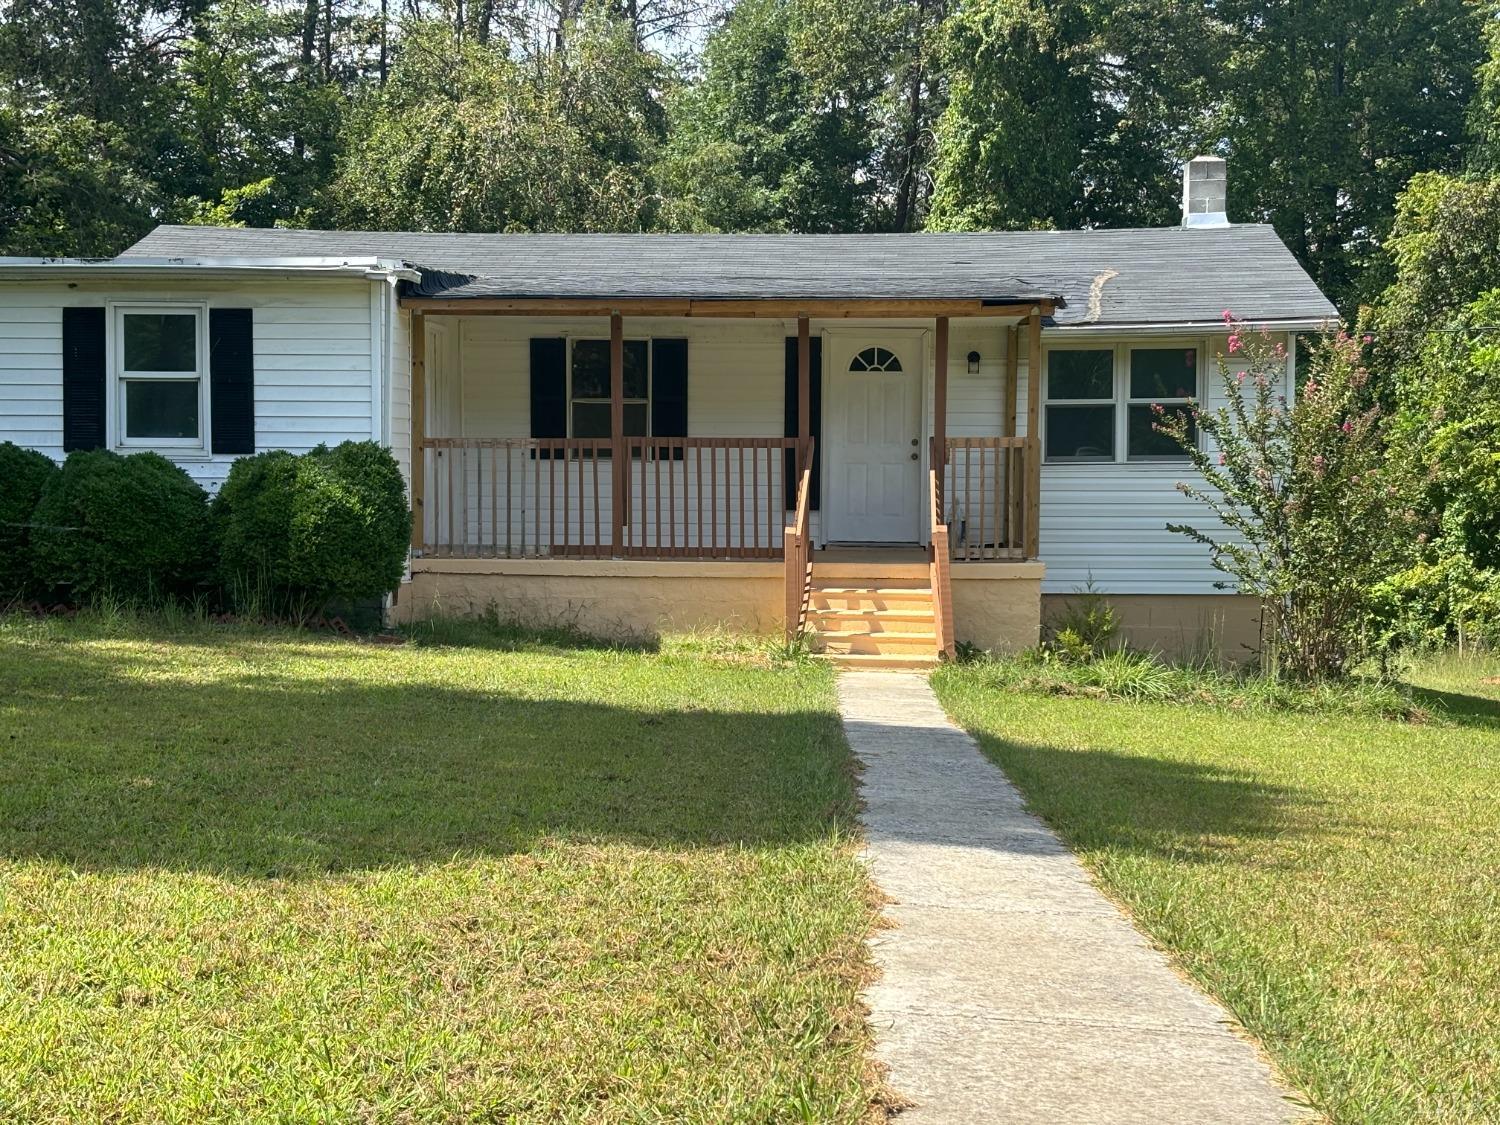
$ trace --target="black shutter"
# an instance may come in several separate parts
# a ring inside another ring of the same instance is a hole
[[[216,454],[253,454],[255,449],[254,370],[253,343],[253,311],[247,308],[216,308],[209,311],[209,364],[211,427],[211,451]]]
[[[63,445],[65,451],[98,449],[105,445],[106,391],[106,310],[102,307],[69,307],[62,310],[63,394]]]
[[[820,336],[812,335],[809,340],[810,375],[809,379],[810,433],[815,442],[810,491],[810,506],[812,510],[820,510],[821,490],[820,486],[822,393],[822,342]],[[798,337],[786,337],[785,356],[784,436],[797,437],[799,433],[798,356]],[[797,486],[794,454],[789,450],[785,457],[786,504],[788,511],[795,507]]]
[[[652,354],[651,411],[651,432],[654,437],[688,437],[688,340],[684,338],[654,338],[651,342]],[[684,452],[679,448],[674,455],[675,459],[681,460]]]
[[[567,416],[566,341],[561,338],[531,338],[530,343],[530,436],[537,438],[565,438],[567,434]]]

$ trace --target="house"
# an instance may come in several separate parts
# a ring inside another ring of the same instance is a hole
[[[74,448],[159,449],[212,490],[241,453],[372,438],[392,448],[408,479],[414,512],[410,576],[392,598],[395,616],[491,609],[521,619],[620,634],[724,624],[770,632],[811,627],[829,652],[926,660],[963,642],[1000,649],[1034,644],[1048,607],[1090,581],[1116,601],[1133,641],[1170,647],[1212,636],[1231,646],[1252,635],[1255,606],[1218,590],[1205,551],[1164,526],[1202,514],[1174,489],[1188,463],[1150,424],[1151,408],[1216,394],[1215,357],[1224,351],[1223,309],[1289,339],[1337,315],[1269,226],[1227,223],[1223,160],[1197,158],[1185,169],[1183,225],[1168,229],[892,235],[483,235],[160,227],[114,260],[0,260],[0,436],[60,458]]]

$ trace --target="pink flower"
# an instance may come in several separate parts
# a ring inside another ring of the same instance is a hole
[[[1353,428],[1351,420],[1346,419],[1343,423],[1341,427],[1342,432],[1347,435],[1351,433]]]
[[[1369,334],[1365,334],[1363,337],[1363,342],[1366,346],[1373,343],[1373,336]]]
[[[1225,324],[1231,324],[1233,320],[1233,315],[1230,310],[1226,308],[1222,313],[1222,318]]]
[[[1241,340],[1239,334],[1231,334],[1228,338],[1228,350],[1231,355],[1237,353],[1241,347]]]
[[[1275,346],[1274,352],[1278,359],[1284,358],[1286,353],[1286,346],[1282,343],[1278,342]]]
[[[1218,463],[1221,467],[1226,464],[1226,456],[1224,452],[1220,452],[1218,456]]]

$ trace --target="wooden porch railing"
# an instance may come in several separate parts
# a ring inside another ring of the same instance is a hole
[[[949,529],[944,519],[944,493],[942,483],[944,476],[944,464],[938,444],[934,438],[929,470],[929,510],[931,514],[929,564],[937,650],[940,657],[952,660],[956,654],[951,586]]]
[[[500,439],[435,437],[423,441],[426,486],[420,522],[423,554],[440,557],[507,558],[569,557],[582,558],[777,559],[783,555],[788,452],[797,449],[797,438],[624,438],[623,470],[617,473],[611,439]],[[616,481],[621,482],[622,502],[615,506]]]
[[[796,458],[799,467],[795,506],[792,523],[784,528],[785,635],[788,642],[795,642],[805,629],[811,588],[812,560],[812,543],[810,531],[811,486],[814,440],[809,437]]]
[[[1020,560],[1026,557],[1028,522],[1036,518],[1026,500],[1026,477],[1027,439],[1023,437],[987,437],[979,438],[949,438],[944,461],[933,458],[933,465],[946,463],[941,492],[954,561],[993,561]]]

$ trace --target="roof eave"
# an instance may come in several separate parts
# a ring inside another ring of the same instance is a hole
[[[0,279],[49,278],[59,274],[78,276],[146,276],[164,273],[180,276],[197,276],[256,274],[296,275],[326,275],[387,278],[411,281],[419,280],[421,274],[404,262],[394,258],[372,257],[152,257],[143,256],[106,259],[27,257],[0,257]]]
[[[1044,324],[1045,334],[1088,335],[1102,335],[1225,332],[1227,328],[1222,319],[1208,320],[1135,322],[1122,323]],[[1321,331],[1339,322],[1337,311],[1330,309],[1326,315],[1285,318],[1257,318],[1252,316],[1243,318],[1244,322],[1258,329],[1280,332],[1306,332]]]

